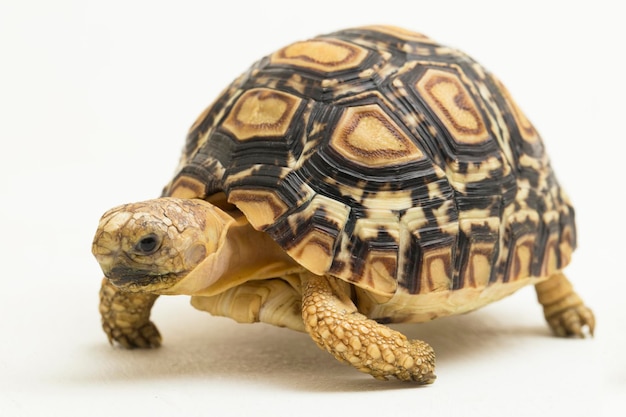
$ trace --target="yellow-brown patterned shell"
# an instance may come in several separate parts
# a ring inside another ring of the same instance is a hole
[[[164,194],[228,202],[238,208],[255,228],[269,234],[300,264],[316,274],[327,274],[343,279],[373,296],[388,299],[398,293],[413,295],[449,294],[461,289],[481,290],[550,275],[567,264],[574,249],[576,233],[573,209],[553,173],[541,139],[499,80],[464,53],[439,44],[424,35],[393,27],[373,26],[345,30],[294,43],[258,61],[222,93],[191,127],[179,171]]]

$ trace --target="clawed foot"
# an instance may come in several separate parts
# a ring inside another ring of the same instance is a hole
[[[126,348],[149,348],[161,346],[161,337],[155,325],[149,320],[151,308],[157,297],[156,295],[141,293],[131,293],[122,291],[112,285],[105,278],[100,291],[100,304],[99,309],[102,319],[102,326],[111,344],[117,343]]]
[[[562,337],[573,336],[584,338],[585,337],[585,333],[584,329],[587,328],[590,335],[593,336],[595,328],[595,318],[593,312],[587,307],[583,305],[572,307],[546,318],[550,327],[555,334]]]
[[[429,384],[435,381],[434,369],[435,356],[432,348],[424,342],[416,340],[409,340],[402,334],[376,322],[359,313],[342,289],[337,287],[338,283],[329,278],[303,274],[303,296],[302,303],[305,328],[312,338],[322,349],[326,350],[339,360],[353,366],[360,371],[371,374],[374,378],[385,380],[389,377],[395,377],[404,381],[412,381],[421,384]]]
[[[386,339],[371,344],[360,352],[351,352],[349,356],[343,360],[354,365],[361,371],[371,374],[375,379],[386,380],[390,377],[394,377],[400,380],[416,382],[420,384],[432,384],[436,378],[434,373],[435,357],[433,349],[427,343],[417,340],[408,340],[401,334],[392,330],[388,330]],[[386,330],[384,326],[378,325],[382,328]],[[382,346],[383,352],[379,351]]]
[[[585,306],[582,300],[573,289],[572,285],[562,273],[556,273],[547,280],[536,285],[537,296],[544,309],[544,315],[550,327],[557,336],[565,337],[570,336],[585,337],[584,329],[587,328],[592,337],[595,329],[595,318],[593,312],[589,308]]]
[[[103,320],[102,326],[107,336],[109,341],[112,345],[117,343],[127,349],[140,348],[151,348],[161,346],[161,337],[159,332],[155,325],[151,322],[145,324],[138,327],[120,327],[119,325],[116,327],[111,326],[111,323]]]

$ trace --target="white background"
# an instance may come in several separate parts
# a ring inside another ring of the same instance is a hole
[[[196,1],[0,1],[0,416],[62,415],[71,416],[180,415],[374,415],[469,416],[616,415],[623,411],[626,392],[625,287],[624,141],[626,103],[623,14],[612,1],[576,2],[430,1]],[[174,171],[188,126],[229,82],[255,60],[288,43],[340,28],[382,22],[412,29],[468,52],[501,78],[544,137],[556,172],[577,207],[580,246],[567,272],[581,295],[596,312],[598,323],[595,339],[565,340],[551,337],[531,287],[478,312],[421,325],[395,326],[411,337],[429,341],[438,353],[437,383],[424,389],[396,382],[382,383],[337,363],[305,335],[264,325],[242,325],[193,310],[185,297],[161,298],[152,313],[164,337],[163,348],[152,351],[127,351],[109,347],[100,328],[96,299],[101,273],[89,249],[100,214],[116,204],[156,197]]]

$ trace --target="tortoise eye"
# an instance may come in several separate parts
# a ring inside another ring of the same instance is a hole
[[[155,252],[159,248],[160,244],[160,240],[157,235],[153,234],[149,234],[141,238],[136,245],[135,248],[139,254],[145,255],[149,255]]]

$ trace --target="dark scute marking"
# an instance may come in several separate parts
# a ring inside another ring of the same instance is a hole
[[[280,191],[278,190],[282,200],[286,202],[288,206],[295,208],[300,203],[308,201],[314,195],[307,194],[306,188],[307,181],[296,171],[291,171],[286,176],[281,183]]]
[[[492,211],[496,208],[496,213],[499,213],[501,200],[497,194],[493,193],[484,193],[487,195],[472,195],[468,193],[455,192],[455,199],[459,212],[468,211],[476,209],[482,210],[489,209]]]
[[[204,192],[197,196],[199,198],[203,198],[223,190],[223,185],[221,179],[217,176],[215,167],[216,161],[208,163],[208,160],[203,162],[208,164],[205,166],[193,163],[193,161],[183,167],[180,172],[176,175],[172,184],[182,179],[184,182],[186,178],[194,178],[205,185]],[[170,191],[166,186],[161,196],[165,197],[169,196]]]
[[[211,137],[207,141],[198,151],[192,160],[197,163],[201,164],[209,158],[219,161],[223,167],[227,167],[231,165],[235,147],[235,143],[232,138],[218,131],[212,133]]]
[[[383,226],[379,226],[378,229],[377,236],[375,240],[376,243],[377,241],[377,245],[386,246],[390,245],[396,247],[397,247],[397,241],[395,237],[391,235],[387,229]]]
[[[328,272],[332,275],[336,275],[341,273],[347,264],[343,261],[338,260],[335,258],[332,263],[331,267]]]
[[[331,247],[329,247],[328,242],[324,241],[317,237],[312,238],[308,240],[308,245],[314,245],[321,249],[326,256],[331,257],[335,254]]]
[[[466,284],[466,277],[469,266],[469,256],[471,241],[470,237],[465,234],[466,233],[461,232],[458,239],[457,256],[455,260],[455,273],[452,282],[452,290],[457,290],[464,287]]]
[[[568,206],[569,209],[567,214],[561,214],[560,218],[560,222],[561,230],[568,230],[569,232],[567,235],[562,237],[562,239],[565,237],[565,239],[571,246],[574,250],[577,246],[577,233],[575,225],[575,212],[572,206]],[[562,203],[564,206],[565,204],[563,201]]]
[[[520,253],[519,250],[522,247],[529,247],[529,243],[524,243],[517,246],[518,250],[512,251],[511,254],[513,258],[509,260],[510,264],[509,266],[510,270],[509,273],[504,277],[505,282],[509,281],[511,276],[516,279],[520,278],[520,274],[522,267],[522,261],[520,257]],[[533,260],[531,258],[531,263]]]
[[[533,261],[531,265],[531,273],[536,276],[540,276],[545,259],[550,249],[547,243],[551,235],[559,235],[561,230],[558,221],[551,221],[547,223],[541,220],[537,226],[535,247],[533,253]],[[560,252],[557,245],[554,252],[557,258],[557,265],[560,266],[561,262]]]
[[[184,168],[179,174],[174,177],[173,181],[164,188],[161,194],[161,197],[168,197],[173,195],[175,191],[182,187],[188,190],[194,190],[196,197],[201,198],[207,195],[207,189],[206,185],[201,181],[194,181],[186,173]]]
[[[505,243],[508,247],[508,258],[504,265],[503,278],[503,282],[508,282],[511,275],[518,276],[521,267],[519,259],[519,255],[516,249],[517,242],[528,236],[531,236],[533,242],[535,242],[537,238],[538,224],[527,218],[525,221],[521,222],[511,223],[505,233]],[[536,251],[531,248],[531,266],[537,255]],[[540,248],[542,252],[541,258],[543,258],[543,248]]]
[[[469,235],[462,231],[458,235],[455,264],[455,273],[453,277],[452,288],[454,290],[462,289],[468,286],[472,287],[476,287],[476,278],[474,272],[471,268],[470,257],[470,253],[473,245],[480,244],[488,244],[493,248],[489,251],[476,251],[475,249],[473,254],[483,254],[487,259],[491,266],[490,275],[484,282],[491,282],[495,280],[496,268],[494,268],[495,262],[498,258],[499,246],[497,243],[499,240],[499,234],[495,234],[487,224],[481,225],[473,224]]]
[[[430,239],[428,244],[421,243],[421,250],[420,269],[415,277],[416,283],[414,284],[416,293],[420,293],[425,294],[436,289],[433,280],[433,277],[430,276],[431,264],[437,260],[443,261],[443,268],[447,277],[449,278],[449,289],[452,289],[455,280],[454,273],[454,263],[456,258],[457,236],[440,233],[438,239]],[[430,251],[434,251],[442,248],[450,249],[449,256],[427,256]],[[427,287],[423,287],[424,279],[421,273],[425,270],[429,274],[426,281]]]
[[[274,141],[260,142],[262,141],[246,141],[235,148],[232,153],[232,162],[228,167],[227,172],[229,176],[247,169],[253,166],[263,166],[262,175],[267,171],[272,171],[280,167],[288,167],[290,155],[288,147],[284,142]]]
[[[260,203],[269,207],[272,212],[274,219],[280,216],[283,211],[282,207],[275,202],[274,200],[270,199],[251,193],[250,194],[237,196],[237,203],[241,202],[254,203]]]
[[[318,207],[314,212],[311,218],[311,223],[316,224],[315,228],[336,239],[343,225],[340,225],[330,219],[328,211],[325,207]]]
[[[405,257],[406,261],[404,265],[404,270],[398,283],[405,288],[411,294],[415,294],[419,292],[420,288],[420,278],[422,259],[422,250],[418,238],[413,234],[411,234],[410,241],[405,250]]]
[[[302,204],[290,213],[290,218],[302,220],[298,222],[289,222],[289,218],[284,216],[273,225],[269,226],[265,231],[271,236],[286,250],[288,250],[298,245],[302,239],[308,236],[315,230],[323,233],[331,237],[335,243],[334,247],[328,248],[327,242],[316,241],[316,239],[311,239],[311,243],[316,243],[320,245],[329,256],[333,256],[338,242],[338,237],[344,225],[338,224],[330,219],[324,207],[318,207],[311,213],[304,215],[303,213],[309,206],[312,200],[310,200]]]
[[[373,239],[362,239],[354,234],[351,239],[351,254],[352,280],[358,281],[363,276],[369,253],[374,252],[387,252],[391,254],[397,254],[399,249],[398,244],[394,237],[390,235],[381,227],[378,231],[377,237]],[[389,271],[391,276],[396,276],[396,261],[391,264],[385,265]]]
[[[238,188],[251,188],[275,190],[281,188],[278,186],[283,171],[281,167],[270,164],[264,164],[266,165],[261,165],[251,170],[250,175],[243,176],[235,181],[230,182],[226,188],[227,196],[231,190]],[[250,168],[250,164],[246,164],[240,169],[233,168],[227,171],[225,175],[226,177],[235,175],[242,170]]]

